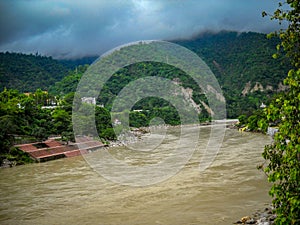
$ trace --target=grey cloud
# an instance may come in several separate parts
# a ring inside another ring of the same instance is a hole
[[[227,30],[269,32],[277,28],[277,23],[261,17],[261,11],[273,12],[277,6],[276,1],[270,0],[261,1],[257,0],[209,0],[187,0],[183,1],[177,0],[168,1],[162,0],[147,1],[143,0],[132,0],[124,1],[118,0],[112,1],[98,0],[74,1],[64,0],[0,0],[0,51],[37,52],[46,55],[51,55],[55,57],[79,57],[87,55],[100,54],[112,48],[124,43],[145,39],[164,39],[187,38],[205,30]]]

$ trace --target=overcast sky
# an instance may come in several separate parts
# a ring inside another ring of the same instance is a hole
[[[252,31],[266,33],[278,29],[277,22],[261,17],[261,11],[273,12],[278,6],[277,1],[271,0],[154,0],[150,1],[140,0],[24,0],[0,0],[0,51],[9,51],[29,53],[34,53],[38,52],[43,55],[50,55],[57,58],[68,57],[79,57],[104,53],[114,47],[133,41],[155,39],[163,40],[190,37],[207,30],[216,31],[223,30]]]

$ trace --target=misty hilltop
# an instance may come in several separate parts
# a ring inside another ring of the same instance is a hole
[[[68,1],[54,0],[48,1],[30,0],[19,0],[17,1],[0,1],[1,12],[0,17],[0,51],[31,53],[38,52],[43,55],[51,56],[55,58],[80,58],[89,55],[100,55],[109,50],[123,44],[141,40],[163,40],[187,38],[208,30],[217,32],[221,30],[235,30],[241,32],[253,31],[254,32],[267,33],[278,29],[278,23],[261,17],[263,11],[274,12],[276,5],[271,1],[264,1],[250,0],[244,1],[234,0],[218,1],[220,0],[200,1],[189,0],[181,1],[169,1],[161,0],[151,1],[137,0],[117,1]]]

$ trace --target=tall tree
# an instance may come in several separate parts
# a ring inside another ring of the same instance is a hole
[[[279,121],[278,126],[278,131],[274,137],[274,142],[270,145],[266,146],[263,155],[264,158],[268,160],[268,164],[265,168],[269,181],[273,183],[270,193],[274,198],[273,202],[277,216],[276,220],[276,224],[300,224],[300,136],[300,71],[299,67],[300,59],[300,0],[287,0],[279,4],[279,8],[271,15],[271,19],[279,20],[280,23],[287,24],[287,28],[270,34],[270,36],[279,36],[281,42],[277,47],[279,53],[284,52],[291,62],[291,69],[288,73],[288,75],[284,82],[289,88],[284,95],[280,95],[273,104],[272,103],[266,110],[268,121]],[[263,16],[268,15],[264,11]],[[277,58],[277,54],[273,56]]]

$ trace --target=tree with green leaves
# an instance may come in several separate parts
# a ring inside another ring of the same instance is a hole
[[[61,108],[57,108],[53,111],[52,115],[52,119],[54,131],[53,132],[60,135],[67,130],[70,126],[71,122],[71,118],[70,114],[63,109]]]
[[[108,110],[102,107],[96,106],[95,109],[95,119],[97,131],[99,135],[100,138],[107,140],[114,140],[116,139],[116,135],[112,126],[112,123],[110,114]]]
[[[299,67],[300,59],[300,0],[287,0],[283,3],[280,3],[278,8],[270,18],[280,21],[278,22],[287,24],[287,28],[270,34],[269,36],[279,36],[281,42],[277,47],[279,53],[272,56],[276,57],[283,52],[289,59],[291,63],[291,68],[286,79],[284,80],[284,84],[290,87],[284,94],[277,97],[275,101],[266,108],[267,120],[271,122],[277,121],[278,131],[275,135],[273,143],[265,147],[263,157],[269,162],[264,169],[268,176],[268,180],[273,183],[270,194],[273,198],[273,203],[277,217],[275,221],[276,224],[300,224],[300,135],[300,71]],[[264,12],[263,16],[269,15]]]
[[[0,154],[5,153],[6,153],[10,150],[9,149],[14,141],[14,135],[17,131],[18,129],[17,122],[13,116],[9,115],[5,115],[0,117]]]

